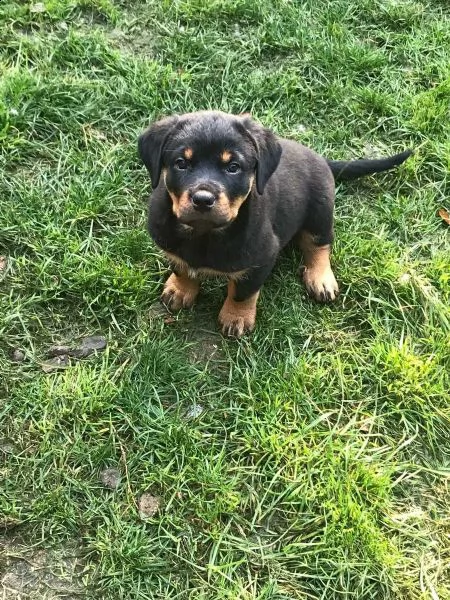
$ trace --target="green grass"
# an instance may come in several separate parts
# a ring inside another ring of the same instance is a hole
[[[450,250],[448,230],[436,213],[440,207],[449,208],[450,127],[450,15],[446,2],[406,0],[243,0],[115,2],[108,0],[46,0],[43,13],[36,4],[6,0],[0,6],[0,253],[6,258],[0,277],[0,525],[5,541],[20,536],[26,545],[54,549],[77,546],[83,561],[86,597],[99,599],[300,600],[338,599],[449,600],[450,321]],[[206,108],[251,112],[266,125],[337,159],[417,148],[415,155],[397,171],[338,188],[334,261],[342,294],[333,306],[319,306],[308,300],[297,274],[299,257],[291,251],[284,253],[261,295],[256,332],[241,342],[222,340],[215,321],[224,295],[223,285],[208,282],[197,307],[167,322],[155,308],[167,267],[145,232],[147,176],[136,155],[136,135],[156,116]],[[108,350],[55,373],[44,373],[40,366],[50,345],[94,334],[108,336]],[[160,511],[149,521],[141,520],[135,504],[144,491],[161,498]],[[98,481],[101,470],[115,465],[123,475],[119,489],[110,492]],[[22,363],[10,359],[17,347],[26,354]],[[204,409],[198,417],[187,416],[195,403]]]

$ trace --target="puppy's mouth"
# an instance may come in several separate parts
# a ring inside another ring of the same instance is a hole
[[[210,230],[220,228],[230,223],[232,221],[224,215],[218,214],[211,214],[201,215],[191,211],[187,211],[186,213],[181,213],[177,219],[184,225],[190,226],[195,229],[199,229]]]
[[[180,225],[188,231],[192,232],[194,234],[201,235],[206,234],[217,231],[220,231],[230,223],[228,222],[221,224],[212,223],[211,221],[203,220],[189,221],[187,222],[179,218]]]
[[[222,228],[232,222],[236,216],[231,209],[230,201],[224,192],[220,191],[212,192],[203,188],[195,191],[185,191],[179,196],[168,190],[172,201],[172,210],[180,223],[185,226],[191,228],[197,232],[206,232]]]

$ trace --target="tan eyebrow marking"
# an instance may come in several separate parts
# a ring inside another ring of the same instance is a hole
[[[193,152],[192,148],[188,147],[184,149],[184,155],[185,159],[189,160],[192,159],[193,153]]]
[[[231,152],[227,150],[226,150],[221,153],[220,157],[223,162],[226,163],[230,161],[232,156]]]

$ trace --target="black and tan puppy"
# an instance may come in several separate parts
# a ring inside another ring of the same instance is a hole
[[[149,171],[154,190],[150,200],[148,224],[150,235],[171,261],[173,270],[165,285],[162,297],[163,302],[173,310],[191,306],[197,298],[201,277],[221,275],[228,280],[228,295],[218,317],[224,334],[238,337],[254,328],[258,295],[263,284],[269,275],[280,251],[290,240],[297,236],[303,253],[305,268],[303,276],[307,291],[318,301],[333,301],[338,293],[338,286],[330,265],[330,249],[333,237],[333,211],[335,191],[334,178],[349,179],[389,169],[402,163],[410,154],[410,150],[387,159],[346,162],[326,160],[301,144],[278,137],[246,115],[236,116],[218,112],[205,111],[166,118],[155,123],[140,136],[138,144],[140,157]]]

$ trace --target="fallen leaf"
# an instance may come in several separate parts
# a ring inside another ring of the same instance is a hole
[[[167,311],[165,307],[159,302],[155,302],[155,303],[151,305],[148,311],[148,317],[151,319],[161,319],[167,316]]]
[[[6,256],[0,256],[0,273],[1,273],[6,270],[7,264],[7,260]]]
[[[30,7],[30,12],[33,13],[41,13],[45,12],[46,9],[44,3],[38,2],[40,3],[32,4]]]
[[[104,140],[108,139],[105,133],[99,130],[94,128],[89,125],[82,126],[84,131],[87,136],[92,139],[92,138],[104,141]]]
[[[411,279],[411,275],[408,273],[403,273],[399,278],[398,280],[400,284],[404,285],[408,284]]]
[[[139,502],[139,514],[141,519],[147,519],[152,518],[156,514],[160,507],[161,499],[157,497],[150,494],[145,493],[140,497]]]
[[[6,442],[4,443],[0,443],[0,453],[7,455],[11,455],[15,453],[15,448],[13,444],[11,443]]]
[[[69,358],[66,354],[61,356],[58,356],[47,361],[42,363],[41,367],[44,372],[47,373],[66,368],[69,366]]]
[[[25,358],[25,353],[21,350],[17,348],[12,352],[12,360],[15,362],[23,362]]]
[[[450,225],[450,214],[446,209],[442,208],[438,211],[438,213],[439,215],[444,222],[448,225]]]
[[[5,530],[12,529],[16,527],[22,523],[23,522],[18,519],[17,519],[9,517],[3,517],[0,521],[0,528],[1,528]]]
[[[100,480],[104,486],[108,488],[113,490],[117,489],[120,484],[121,479],[121,475],[118,469],[114,468],[108,468],[100,473]]]
[[[404,522],[412,518],[415,519],[423,517],[424,513],[423,509],[417,508],[416,509],[412,509],[408,512],[400,513],[395,513],[391,515],[391,518],[395,521]]]
[[[69,355],[71,351],[70,347],[66,345],[55,345],[50,347],[47,351],[47,355],[50,357],[55,357],[65,355]]]
[[[107,339],[103,336],[91,336],[83,339],[79,347],[71,350],[70,353],[71,356],[83,358],[88,356],[96,351],[100,351],[105,349],[107,345]]]
[[[359,424],[359,429],[361,432],[368,433],[370,432],[370,426],[371,424],[369,419],[365,419],[367,420],[362,420]]]
[[[164,318],[164,323],[167,324],[171,324],[175,322],[177,320],[173,317],[171,316],[167,316],[169,317]]]
[[[96,351],[104,350],[107,345],[107,339],[103,336],[90,336],[85,338],[84,338],[78,346],[72,346],[61,344],[57,344],[50,347],[47,351],[47,356],[52,357],[56,357],[69,356],[79,358],[84,358]]]
[[[197,418],[204,412],[204,408],[202,405],[198,404],[194,404],[187,410],[186,414],[186,418]]]

